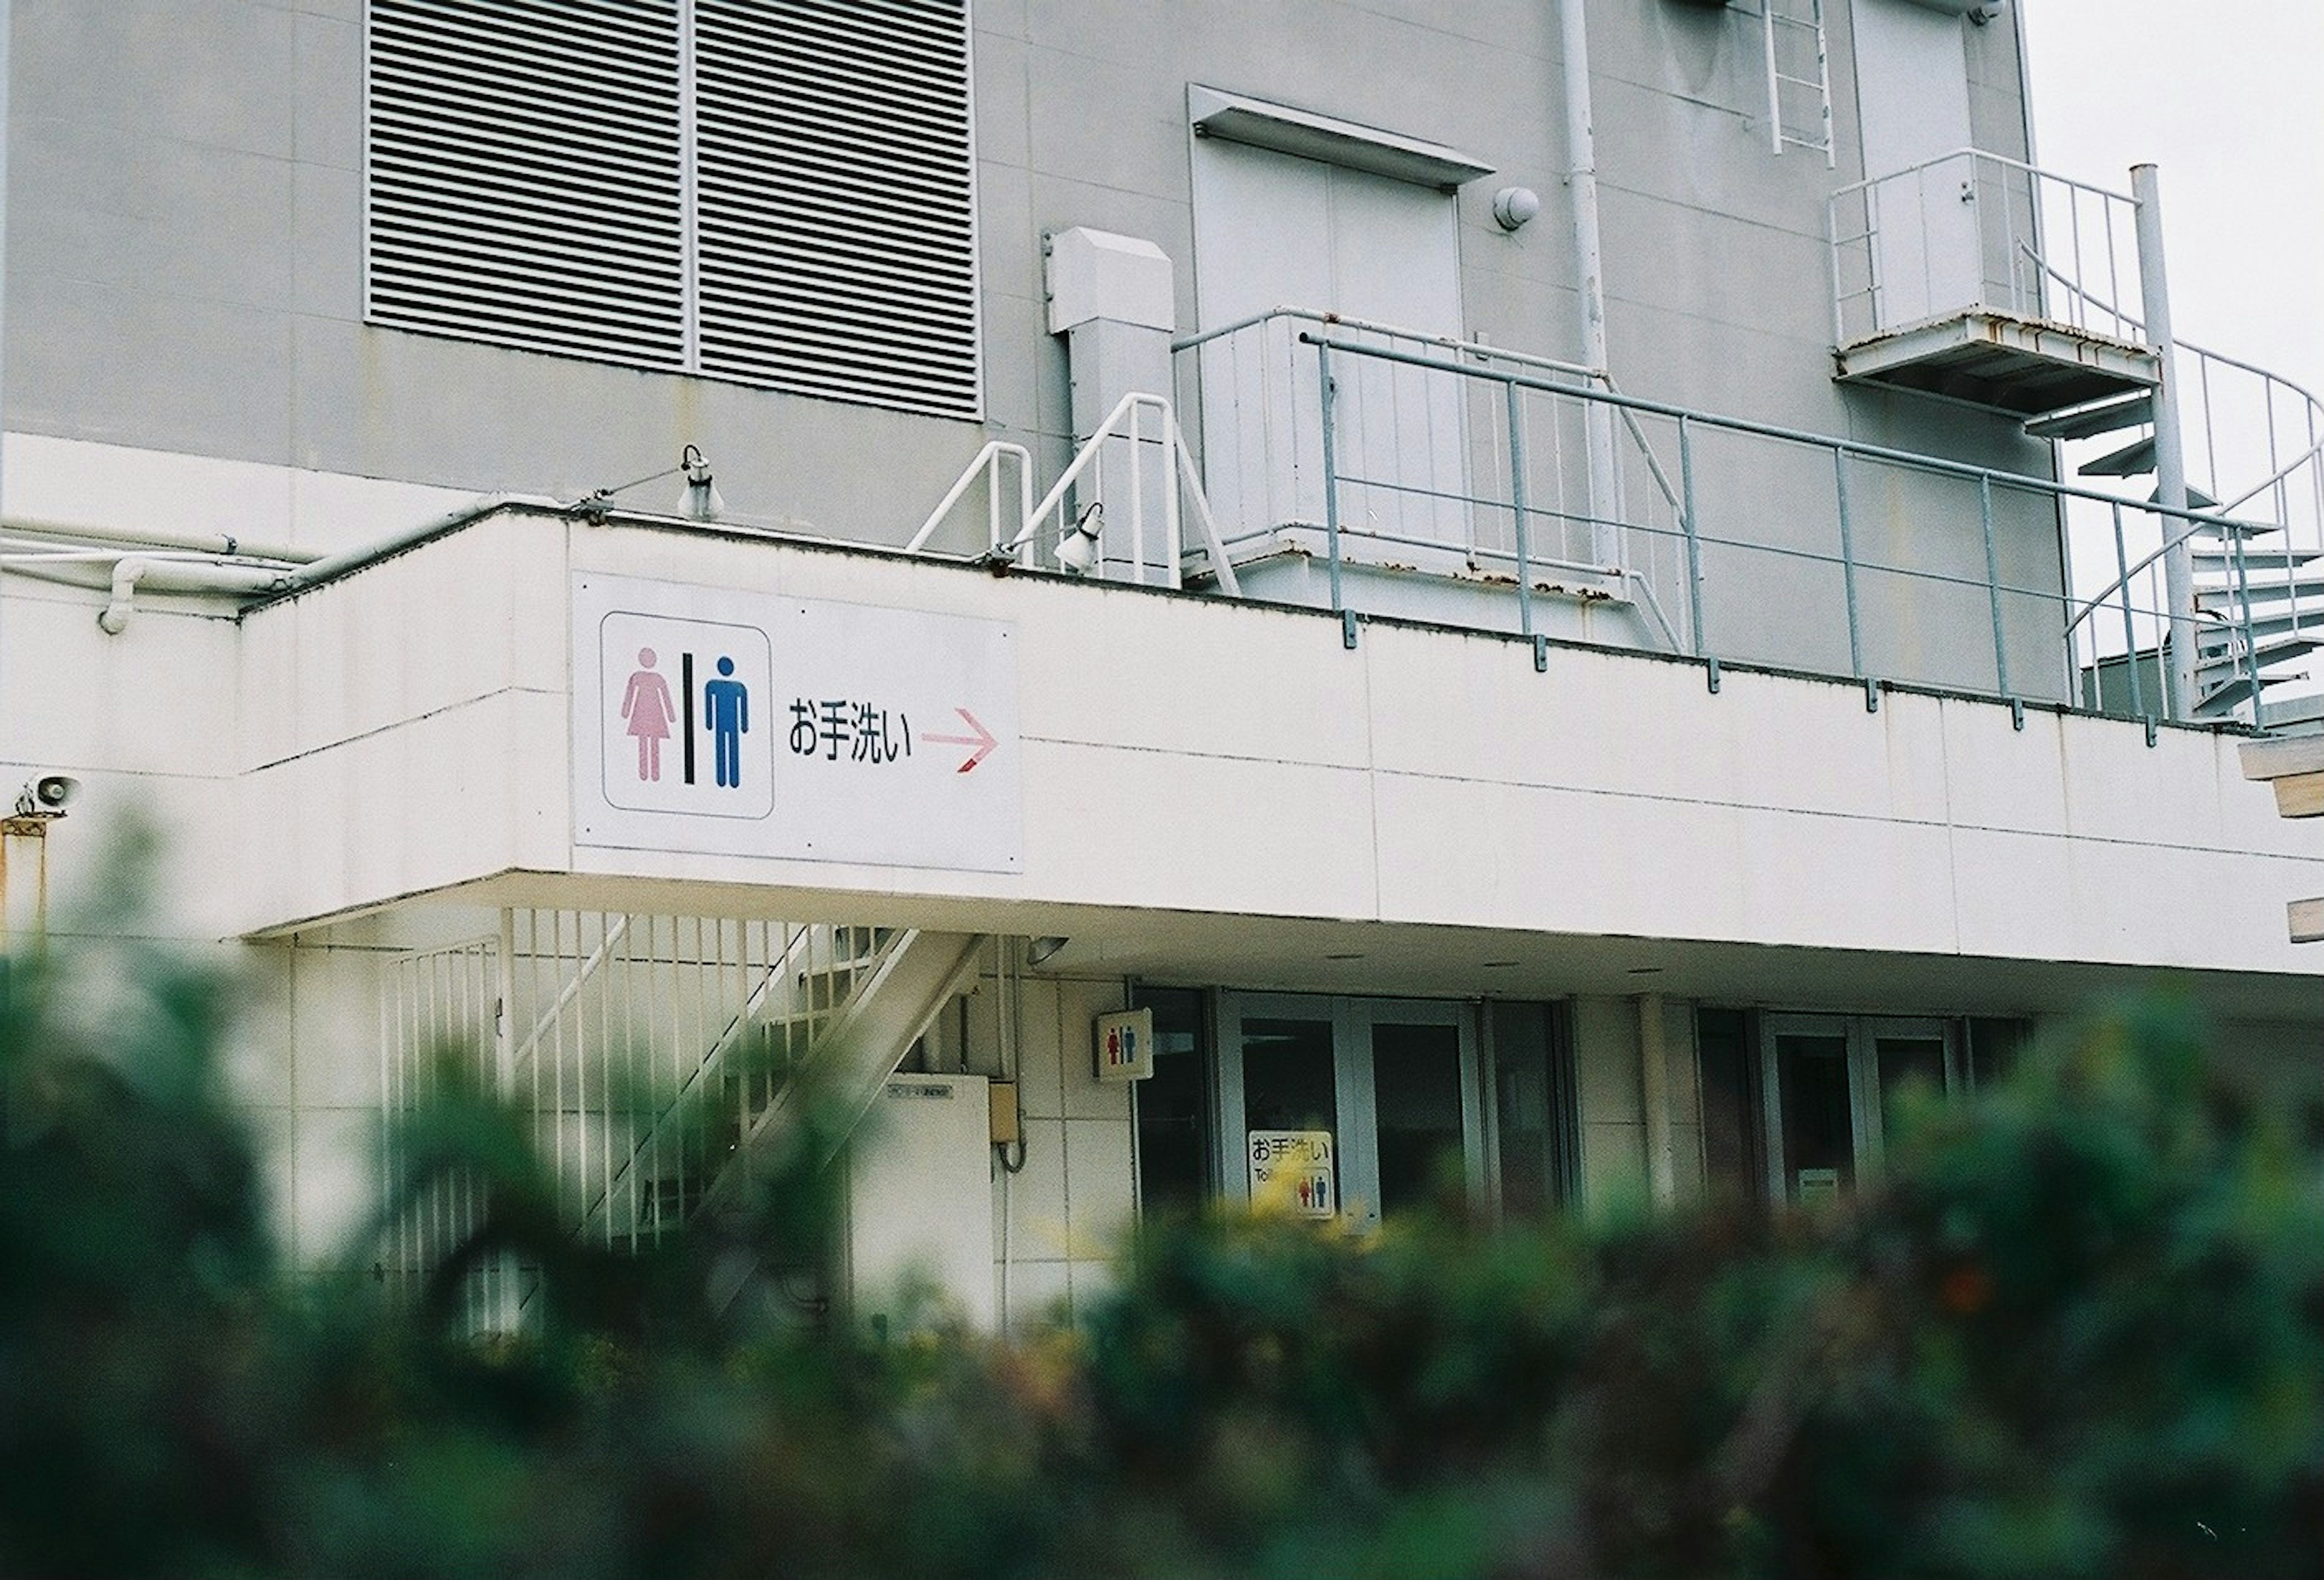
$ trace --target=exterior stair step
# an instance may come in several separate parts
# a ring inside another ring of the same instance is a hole
[[[2204,692],[2195,704],[2194,712],[2199,717],[2218,717],[2227,710],[2250,698],[2253,689],[2248,673],[2238,669],[2235,678],[2213,690]],[[2273,675],[2262,675],[2263,684],[2307,679],[2303,671]]]
[[[2071,439],[2089,438],[2153,422],[2153,408],[2152,391],[2139,391],[2129,396],[2107,400],[2027,423],[2026,434],[2036,438]]]
[[[2308,610],[2254,615],[2249,623],[2248,633],[2252,639],[2264,643],[2275,638],[2308,633],[2307,639],[2313,643],[2324,643],[2324,610]],[[2245,627],[2231,610],[2226,610],[2227,623],[2215,627],[2207,625],[2198,641],[2199,650],[2208,654],[2223,650],[2232,638],[2245,634]],[[2208,608],[2199,597],[2198,608]]]
[[[2077,468],[2079,475],[2088,477],[2110,477],[2126,478],[2145,474],[2154,470],[2156,460],[2156,446],[2150,435],[2134,441],[2130,444],[2097,459],[2083,464]]]
[[[2197,574],[2231,574],[2238,558],[2246,573],[2285,572],[2324,557],[2324,549],[2263,549],[2245,548],[2238,553],[2231,548],[2194,547],[2190,558]]]
[[[2247,576],[2240,591],[2255,607],[2290,600],[2316,600],[2310,618],[2324,625],[2324,574],[2287,576],[2264,574],[2255,570]],[[2239,606],[2238,589],[2230,575],[2215,583],[2197,587],[2197,608],[2211,612],[2234,613]]]
[[[2324,645],[2324,635],[2310,637],[2288,637],[2262,644],[2257,650],[2257,667],[2264,672],[2281,661],[2298,657]],[[2224,642],[2213,647],[2199,640],[2200,657],[2197,666],[2199,677],[2247,670],[2252,666],[2248,659],[2232,655]]]

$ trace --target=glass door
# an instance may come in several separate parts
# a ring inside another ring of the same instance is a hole
[[[1231,1199],[1268,1199],[1303,1216],[1377,1221],[1382,1213],[1418,1206],[1446,1187],[1480,1193],[1484,1180],[1483,1125],[1472,1014],[1465,1005],[1429,1002],[1231,994],[1221,997],[1221,1190]]]
[[[1766,1107],[1770,1199],[1799,1203],[1837,1197],[1883,1165],[1886,1133],[1904,1091],[1919,1087],[1943,1095],[1961,1089],[1965,1081],[1953,1024],[1938,1019],[1779,1015],[1763,1017],[1763,1099]]]

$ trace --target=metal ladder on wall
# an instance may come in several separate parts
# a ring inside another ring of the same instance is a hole
[[[1760,0],[1757,14],[1763,26],[1766,86],[1766,121],[1771,150],[1776,156],[1794,148],[1822,153],[1828,169],[1837,168],[1828,38],[1824,17],[1824,0]]]

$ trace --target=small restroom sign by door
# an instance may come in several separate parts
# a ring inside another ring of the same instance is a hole
[[[574,843],[581,846],[1005,872],[1022,861],[1014,629],[1006,623],[925,611],[792,599],[758,592],[578,572],[572,579]]]
[[[1250,1199],[1256,1204],[1267,1205],[1298,1217],[1330,1219],[1340,1212],[1333,1133],[1327,1130],[1295,1131],[1254,1130],[1248,1133]]]

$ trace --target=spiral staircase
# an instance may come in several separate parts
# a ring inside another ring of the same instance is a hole
[[[2261,728],[2324,721],[2324,698],[2281,703],[2271,698],[2313,678],[2302,661],[2324,643],[2324,401],[2277,375],[2183,342],[2176,346],[2182,430],[2189,436],[2187,502],[2203,519],[2189,534],[2197,637],[2193,714],[2200,719],[2244,718]],[[2159,459],[2154,428],[2156,391],[2141,390],[2029,421],[2028,435],[2058,443],[2075,475],[2102,487],[2121,485],[2126,497],[2151,501]]]

